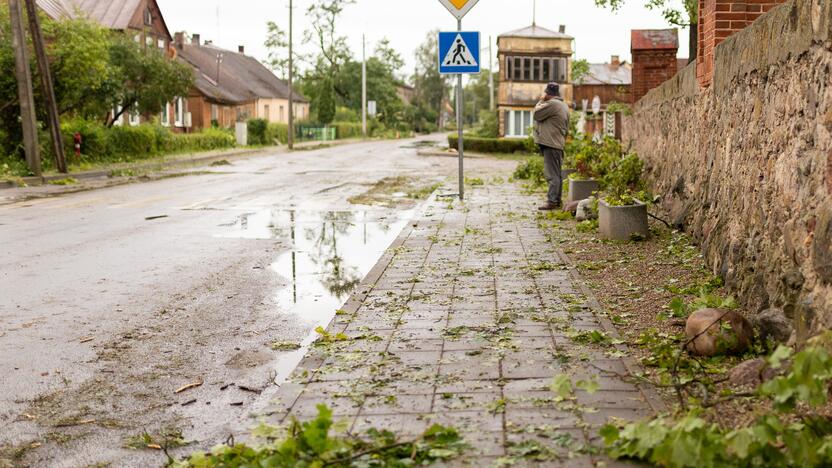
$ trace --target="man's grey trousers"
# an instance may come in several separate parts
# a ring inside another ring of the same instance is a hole
[[[548,186],[548,201],[553,204],[560,206],[562,202],[563,179],[562,174],[562,166],[564,154],[564,150],[548,147],[540,144],[539,147],[544,159],[544,173]]]

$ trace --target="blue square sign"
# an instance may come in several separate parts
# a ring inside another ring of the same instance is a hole
[[[481,72],[480,59],[480,32],[439,32],[439,70],[441,74],[476,74]]]

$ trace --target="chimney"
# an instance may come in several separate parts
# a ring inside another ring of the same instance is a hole
[[[245,54],[245,47],[244,45],[240,45],[239,44],[238,49],[239,54]]]
[[[566,26],[564,25],[560,25],[559,27],[559,31],[561,34],[565,34],[566,32]]]
[[[192,37],[192,44],[198,46],[200,45],[200,34],[193,34]]]
[[[612,55],[611,58],[611,65],[614,67],[616,67],[620,66],[621,62],[620,61],[620,57],[617,55]]]
[[[176,48],[181,50],[183,48],[184,44],[184,37],[185,33],[183,32],[176,32],[174,35],[174,44]]]

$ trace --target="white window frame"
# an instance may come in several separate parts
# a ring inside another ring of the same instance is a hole
[[[526,138],[528,135],[528,129],[533,128],[534,124],[531,110],[506,110],[505,133],[505,138]],[[517,123],[523,131],[521,135],[517,133]]]
[[[167,49],[166,48],[166,40],[161,38],[157,40],[157,47],[161,50]]]
[[[175,99],[175,121],[174,125],[177,127],[184,127],[185,123],[185,99],[180,97]]]
[[[128,116],[128,124],[133,127],[140,125],[141,121],[141,117],[138,108],[138,104],[134,104],[131,109],[127,112]]]
[[[113,126],[121,126],[123,123],[123,119],[124,115],[123,114],[118,117],[118,119],[113,121]],[[112,114],[113,116],[117,115],[122,111],[123,107],[119,105],[112,110]]]
[[[165,103],[165,105],[160,117],[160,122],[162,126],[166,127],[170,127],[170,103]]]

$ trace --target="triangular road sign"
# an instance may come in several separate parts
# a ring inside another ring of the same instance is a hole
[[[480,0],[439,0],[457,19],[462,19],[473,7]]]
[[[476,67],[479,65],[471,52],[470,48],[463,38],[461,34],[458,34],[452,47],[448,51],[442,62],[443,67]]]

